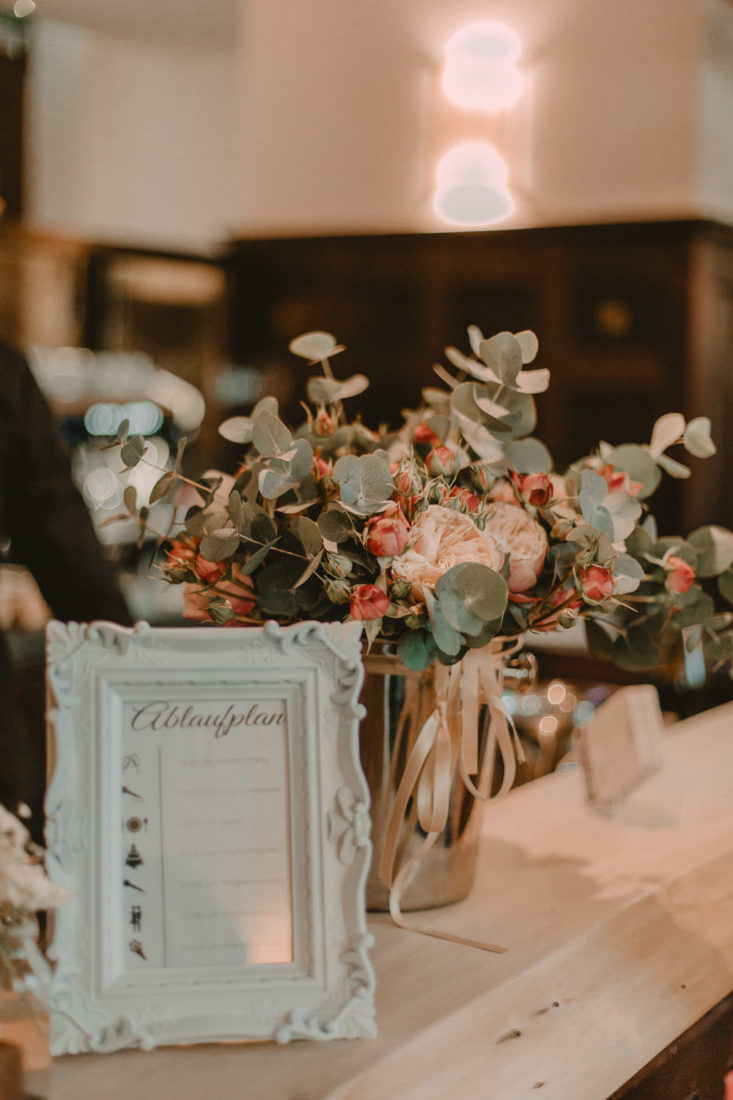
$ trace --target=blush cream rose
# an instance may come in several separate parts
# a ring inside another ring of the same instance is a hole
[[[424,587],[432,589],[439,578],[455,565],[469,562],[483,564],[497,571],[502,568],[504,555],[491,535],[478,529],[470,516],[441,505],[429,505],[419,516],[412,527],[411,546],[392,563],[393,577],[411,584],[411,597],[416,602],[425,602]]]
[[[495,542],[503,554],[509,558],[509,591],[515,593],[524,592],[534,586],[541,571],[548,551],[548,540],[544,528],[521,507],[501,501],[497,501],[491,505],[485,531]]]

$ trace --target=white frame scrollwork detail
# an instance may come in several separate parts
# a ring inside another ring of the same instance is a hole
[[[358,700],[363,677],[359,624],[304,623],[284,628],[273,622],[256,629],[154,628],[140,622],[133,630],[102,622],[88,624],[51,622],[47,629],[49,784],[46,801],[48,874],[71,892],[74,900],[54,913],[49,954],[54,964],[51,998],[51,1042],[53,1054],[112,1051],[136,1046],[147,1050],[163,1044],[254,1039],[349,1038],[374,1036],[374,973],[368,956],[373,937],[367,933],[364,894],[370,858],[368,791],[359,760],[358,725],[363,712]],[[183,689],[201,696],[247,698],[249,690],[288,700],[286,740],[289,775],[290,881],[293,957],[291,962],[223,967],[160,968],[130,975],[114,963],[123,907],[109,902],[118,886],[121,850],[120,811],[115,752],[121,752],[121,698],[150,698],[150,690]]]

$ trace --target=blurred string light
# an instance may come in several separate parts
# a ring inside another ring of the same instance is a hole
[[[445,63],[442,80],[443,93],[451,103],[463,109],[493,113],[508,109],[516,103],[522,91],[523,81],[522,75],[516,65],[521,49],[521,42],[513,30],[497,22],[482,21],[465,26],[450,38],[445,47]]]
[[[28,17],[36,10],[36,3],[32,0],[16,0],[13,7],[13,13],[17,19],[22,19]]]
[[[508,216],[515,208],[507,186],[508,170],[506,163],[493,146],[487,142],[476,141],[463,143],[450,149],[439,162],[436,171],[436,189],[433,203],[435,211],[444,222],[464,227],[469,227],[493,224]]]
[[[114,436],[124,420],[129,420],[129,434],[148,436],[154,435],[163,425],[164,415],[160,407],[152,401],[135,401],[124,404],[96,403],[88,408],[84,416],[84,427],[90,436],[101,437]]]
[[[521,42],[514,31],[499,22],[482,21],[465,26],[450,38],[444,47],[445,61],[442,76],[442,89],[447,101],[463,110],[495,115],[505,112],[515,105],[521,95],[524,79],[516,64],[521,51]],[[477,140],[455,145],[442,158],[437,167],[433,207],[441,221],[463,228],[479,228],[493,225],[507,218],[516,209],[508,187],[508,166],[495,147],[487,141]]]

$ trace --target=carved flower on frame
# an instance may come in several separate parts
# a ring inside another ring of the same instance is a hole
[[[367,804],[355,798],[351,790],[344,786],[336,792],[336,807],[328,813],[328,839],[335,844],[338,858],[344,865],[352,862],[358,849],[364,847],[368,842],[370,827],[370,821]]]

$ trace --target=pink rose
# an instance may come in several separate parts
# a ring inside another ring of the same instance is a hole
[[[553,488],[549,477],[545,472],[521,476],[513,473],[512,478],[522,497],[528,503],[539,508],[546,506],[552,497]]]
[[[370,519],[367,523],[367,533],[366,545],[368,550],[377,557],[399,555],[405,548],[409,539],[410,526],[403,512],[396,505],[390,512],[377,518]]]
[[[481,500],[477,493],[472,492],[469,488],[455,486],[451,491],[449,495],[449,499],[453,499],[458,501],[462,510],[471,513],[476,513],[480,508]]]
[[[389,598],[384,590],[374,584],[363,584],[354,589],[351,596],[350,607],[351,614],[354,619],[362,621],[379,619],[385,614],[389,606]]]
[[[236,616],[247,617],[257,604],[251,577],[241,572],[241,566],[235,562],[231,568],[231,580],[223,581],[216,584],[216,590],[203,591],[195,584],[184,584],[184,618],[201,621],[210,621],[209,603],[218,596],[227,598]]]
[[[198,554],[193,562],[193,567],[201,583],[208,585],[212,585],[216,583],[225,575],[227,567],[225,563],[221,562],[212,562]]]
[[[438,436],[429,428],[427,424],[421,423],[416,425],[413,435],[414,442],[418,444],[429,444],[432,446],[440,443]]]
[[[509,588],[512,593],[524,592],[534,586],[541,571],[548,551],[548,540],[544,527],[520,506],[503,501],[496,501],[491,505],[485,531],[493,537],[499,547],[508,558],[510,563]]]
[[[668,591],[680,594],[686,593],[697,578],[695,572],[691,565],[679,557],[672,555],[666,559],[667,575],[665,579],[665,586]]]
[[[196,556],[196,550],[190,545],[184,541],[175,539],[170,541],[167,551],[168,561],[173,565],[189,565]]]
[[[430,475],[434,477],[449,476],[456,472],[458,464],[457,456],[455,452],[448,447],[444,446],[440,446],[432,448],[428,455],[426,461]]]
[[[595,602],[602,602],[612,595],[613,589],[613,574],[611,570],[596,564],[593,564],[580,569],[578,574],[583,594],[586,599]]]
[[[469,515],[438,504],[431,504],[420,513],[411,531],[412,545],[393,561],[391,569],[393,577],[410,583],[412,600],[417,603],[425,603],[424,587],[432,589],[439,578],[454,565],[471,562],[483,564],[497,571],[503,566],[504,556],[491,535],[478,529]]]

